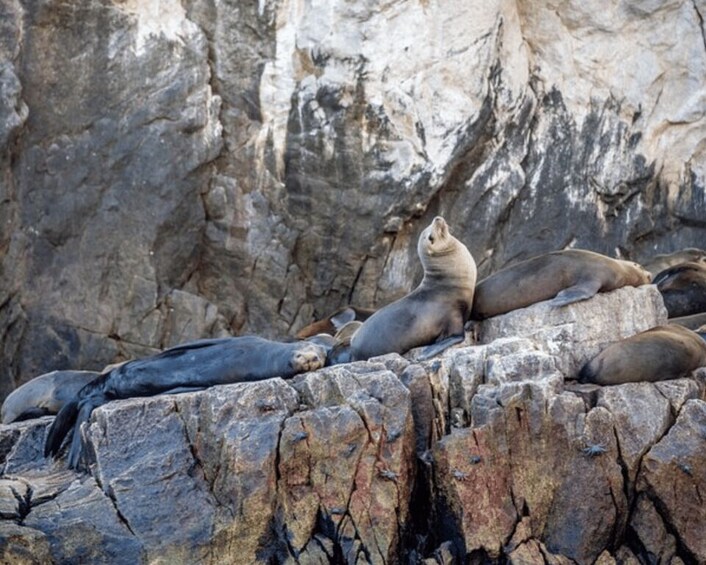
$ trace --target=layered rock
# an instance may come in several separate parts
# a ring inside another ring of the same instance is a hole
[[[351,301],[365,307],[383,304],[413,287],[421,272],[415,253],[416,234],[439,212],[476,256],[482,276],[518,259],[557,248],[580,247],[636,259],[704,242],[704,95],[706,60],[702,3],[629,1],[595,10],[581,2],[492,1],[408,3],[400,0],[360,6],[332,0],[325,8],[305,0],[242,2],[99,0],[76,8],[60,1],[5,0],[0,12],[0,398],[32,376],[58,368],[93,369],[192,338],[247,332],[278,337]]]
[[[50,418],[0,427],[0,557],[7,563],[89,560],[93,562],[144,563],[164,560],[199,563],[379,563],[507,560],[514,563],[702,562],[705,558],[702,534],[706,520],[700,500],[706,469],[703,447],[706,412],[706,368],[680,380],[601,387],[576,384],[574,365],[614,335],[636,333],[665,321],[654,286],[619,290],[559,309],[540,304],[483,322],[479,335],[490,336],[490,331],[533,328],[522,336],[504,336],[484,344],[455,346],[437,358],[418,363],[414,352],[328,368],[293,378],[215,387],[202,392],[113,402],[98,408],[83,431],[88,467],[86,474],[65,471],[65,461],[48,462],[40,455]]]

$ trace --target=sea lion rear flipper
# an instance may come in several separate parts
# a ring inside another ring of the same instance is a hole
[[[47,457],[57,455],[66,436],[76,420],[78,413],[78,409],[79,401],[75,397],[74,399],[66,403],[57,415],[49,430],[45,443],[44,456]]]
[[[425,361],[439,354],[451,346],[461,342],[465,339],[465,334],[458,335],[455,335],[421,348],[421,352],[417,358],[418,361]]]
[[[560,291],[550,302],[551,306],[558,307],[563,306],[591,298],[597,293],[601,286],[600,282],[595,282],[591,281],[586,283],[578,284]]]
[[[68,460],[68,467],[72,469],[78,470],[81,459],[82,451],[82,446],[81,427],[84,422],[88,421],[94,409],[108,402],[108,399],[103,394],[91,396],[81,401],[78,407],[78,415],[74,426],[72,439],[69,451]]]

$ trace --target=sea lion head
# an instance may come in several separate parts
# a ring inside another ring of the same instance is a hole
[[[418,242],[418,253],[423,262],[425,257],[433,257],[447,254],[455,250],[458,242],[450,234],[448,226],[445,220],[441,216],[437,216],[431,223],[420,235]]]
[[[442,216],[436,216],[430,225],[423,230],[419,237],[418,244],[418,254],[424,268],[425,278],[442,277],[446,279],[454,279],[463,281],[462,284],[474,288],[476,279],[476,267],[474,259],[465,245],[451,235],[448,225]]]
[[[652,279],[652,274],[640,264],[632,261],[620,260],[623,269],[622,269],[628,284],[632,286],[638,286],[651,283]]]

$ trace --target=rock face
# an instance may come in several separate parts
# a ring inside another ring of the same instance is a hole
[[[416,236],[434,214],[442,214],[475,255],[482,276],[510,262],[556,248],[581,247],[638,260],[686,246],[702,246],[706,227],[704,103],[706,52],[703,1],[625,2],[597,9],[577,0],[558,2],[484,0],[456,3],[394,1],[362,5],[334,0],[323,7],[304,0],[263,0],[257,3],[199,0],[99,0],[80,7],[54,0],[5,0],[0,9],[0,396],[31,377],[53,369],[93,369],[192,338],[249,332],[271,337],[286,334],[350,301],[366,307],[383,304],[414,287],[421,273],[415,254]]]
[[[3,563],[91,562],[96,563],[433,563],[506,561],[512,563],[699,563],[706,560],[706,509],[698,494],[705,491],[706,367],[681,380],[602,387],[575,383],[577,361],[619,334],[630,335],[664,322],[665,312],[655,286],[619,290],[553,311],[544,303],[483,322],[480,335],[504,334],[484,344],[456,346],[440,357],[419,363],[396,354],[301,375],[287,381],[277,378],[257,383],[213,387],[203,392],[112,402],[97,409],[82,433],[90,464],[87,474],[65,471],[65,461],[47,461],[40,454],[51,417],[0,427],[0,557]],[[510,335],[530,326],[534,331]]]

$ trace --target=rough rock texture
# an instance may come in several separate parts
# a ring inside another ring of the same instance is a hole
[[[541,304],[482,323],[481,336],[492,328],[536,326],[532,335],[502,337],[485,344],[456,346],[437,358],[422,362],[394,354],[297,376],[293,379],[215,387],[202,392],[113,402],[98,408],[82,431],[89,461],[88,474],[65,471],[65,461],[46,461],[40,453],[51,417],[0,427],[0,560],[4,563],[90,562],[95,563],[400,563],[505,562],[531,564],[700,563],[706,561],[706,513],[701,494],[706,491],[706,367],[680,380],[612,386],[580,385],[571,380],[570,366],[616,328],[628,335],[663,322],[663,308],[648,308],[654,287],[617,291],[553,311]],[[553,332],[558,319],[583,320],[582,331]]]
[[[0,398],[29,377],[58,368],[92,369],[194,337],[249,332],[272,337],[285,334],[351,300],[362,306],[380,305],[412,288],[421,274],[414,250],[417,234],[434,214],[442,213],[477,258],[482,276],[512,261],[557,248],[582,247],[636,260],[687,246],[703,246],[706,229],[704,95],[706,84],[706,50],[703,0],[631,1],[595,6],[581,2],[486,0],[455,2],[314,3],[304,0],[219,1],[203,0],[99,0],[79,5],[55,0],[3,0],[0,13]]]

